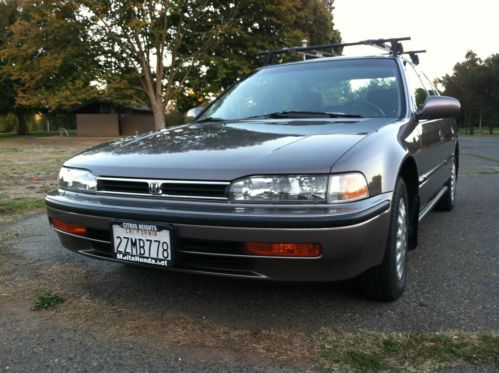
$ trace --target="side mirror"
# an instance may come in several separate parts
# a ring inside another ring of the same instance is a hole
[[[189,110],[186,114],[186,122],[189,123],[193,121],[196,118],[202,113],[204,109],[200,107],[196,107]]]
[[[448,118],[455,117],[459,114],[461,106],[459,101],[453,97],[441,96],[429,96],[425,101],[422,109],[418,111],[416,115],[417,119],[429,119]]]

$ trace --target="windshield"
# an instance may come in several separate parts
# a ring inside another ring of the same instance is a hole
[[[344,60],[335,60],[302,64],[284,65],[261,69],[236,84],[218,99],[200,116],[197,120],[237,120],[280,113],[303,113],[311,117],[318,116],[319,113],[330,113],[364,117],[401,117],[403,109],[399,74],[395,60],[391,59],[374,59]]]

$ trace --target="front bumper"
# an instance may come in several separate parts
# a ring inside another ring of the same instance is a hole
[[[218,276],[289,281],[332,281],[351,278],[382,262],[388,232],[391,192],[353,203],[333,205],[250,205],[197,201],[177,201],[154,199],[123,198],[87,195],[59,191],[46,197],[47,208],[49,219],[56,219],[88,228],[87,237],[76,236],[58,231],[61,242],[66,248],[93,258],[115,261],[111,241],[111,223],[121,220],[128,220],[171,224],[175,246],[175,265],[168,270],[208,274]],[[315,258],[267,257],[243,254],[244,242],[266,242],[319,243],[322,248],[321,256]]]

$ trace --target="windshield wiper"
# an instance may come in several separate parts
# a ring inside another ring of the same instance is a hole
[[[363,118],[363,116],[355,114],[340,113],[330,112],[324,112],[302,111],[284,111],[278,112],[270,113],[262,115],[253,116],[243,119],[247,119],[284,118],[337,118]]]
[[[226,121],[226,119],[213,117],[208,117],[198,120],[194,121],[193,123],[213,122],[219,122]]]
[[[335,112],[325,112],[303,111],[283,111],[279,112],[275,112],[261,115],[257,115],[244,118],[234,119],[229,121],[241,121],[251,119],[262,119],[271,118],[275,119],[284,118],[363,118],[363,116],[355,114],[351,114]],[[221,118],[213,117],[207,117],[194,122],[192,123],[215,122],[222,122],[229,120]]]

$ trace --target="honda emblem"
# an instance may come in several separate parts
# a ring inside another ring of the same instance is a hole
[[[153,195],[161,195],[162,193],[161,183],[157,182],[150,182],[149,185],[149,193]]]

